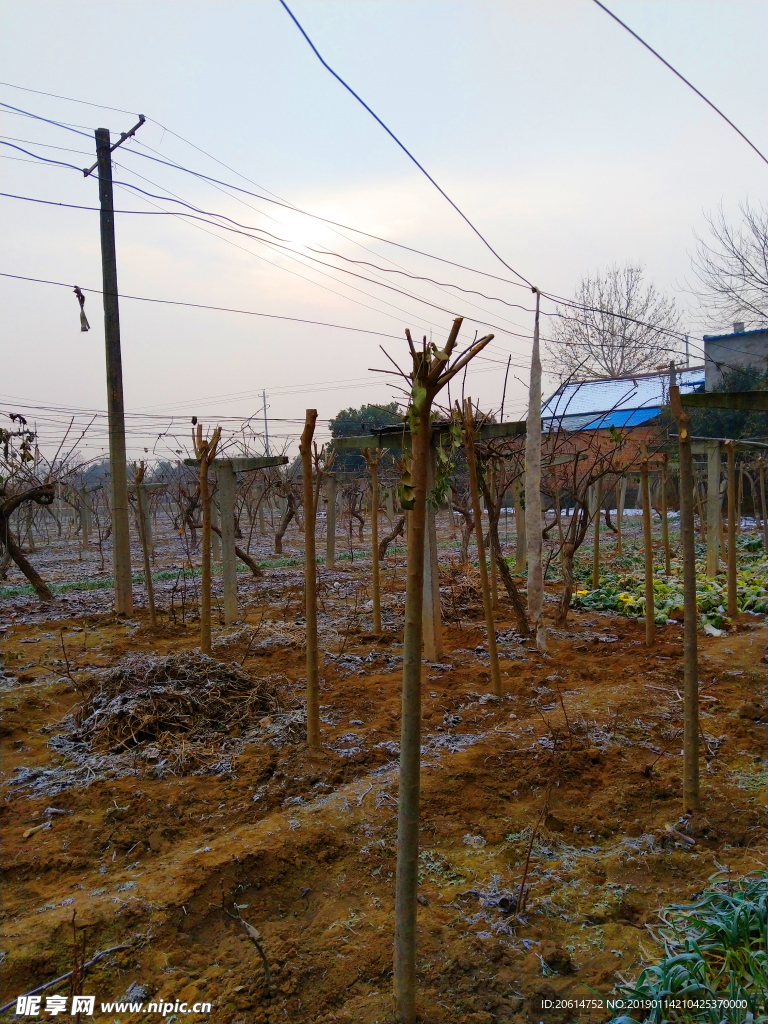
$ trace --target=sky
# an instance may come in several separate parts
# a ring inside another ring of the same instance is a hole
[[[320,439],[339,409],[398,398],[388,357],[406,366],[405,327],[440,342],[457,314],[465,317],[462,340],[492,332],[495,340],[465,376],[464,392],[499,414],[509,356],[504,418],[524,416],[533,324],[532,293],[488,249],[385,131],[322,66],[278,0],[243,2],[5,0],[0,6],[0,101],[24,112],[69,125],[66,129],[2,107],[2,141],[81,169],[94,161],[94,128],[123,132],[147,116],[135,139],[115,152],[115,208],[115,222],[121,294],[269,314],[277,318],[121,299],[122,360],[130,457],[172,457],[187,446],[192,414],[262,451],[264,390],[273,450],[294,449],[307,407],[318,408]],[[643,263],[648,280],[678,299],[694,340],[702,334],[688,288],[695,232],[706,233],[705,214],[720,204],[734,217],[740,201],[765,197],[768,169],[730,127],[590,0],[379,2],[299,0],[290,6],[325,59],[387,124],[513,269],[545,291],[571,296],[581,276],[629,261]],[[36,423],[44,445],[58,443],[74,413],[70,442],[106,403],[101,295],[87,293],[88,333],[81,333],[73,287],[101,288],[97,182],[76,169],[50,165],[4,144],[0,149],[3,193],[86,207],[79,210],[2,197],[1,272],[67,284],[65,288],[0,277],[3,349],[0,414],[19,410]],[[612,8],[767,152],[768,6],[760,0],[613,0]],[[91,458],[107,450],[105,419],[97,415],[81,444]],[[206,212],[204,221],[160,214],[185,209],[174,198]],[[210,212],[245,224],[240,235],[210,223]],[[154,157],[219,180],[219,185],[146,158]],[[397,270],[483,294],[468,294],[393,272]],[[388,241],[329,225],[290,206]],[[473,269],[464,270],[408,250],[403,245]],[[50,92],[114,110],[40,94]]]

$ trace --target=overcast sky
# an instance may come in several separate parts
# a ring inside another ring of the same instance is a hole
[[[466,315],[465,338],[493,323],[496,337],[488,357],[468,374],[464,389],[486,407],[500,406],[507,356],[513,354],[504,418],[523,414],[532,322],[530,291],[520,287],[377,123],[324,69],[277,0],[249,2],[73,2],[2,2],[1,62],[3,82],[123,109],[125,114],[2,86],[2,102],[74,127],[84,135],[2,110],[2,139],[80,168],[93,161],[93,128],[127,131],[141,112],[149,119],[133,143],[116,152],[115,177],[165,199],[115,189],[118,210],[177,210],[169,196],[273,234],[284,248],[177,217],[120,214],[116,219],[120,292],[326,322],[390,336],[123,299],[121,306],[123,367],[131,455],[177,450],[163,420],[139,419],[136,414],[177,417],[172,431],[184,432],[193,412],[205,420],[260,415],[262,389],[266,389],[274,444],[295,433],[308,405],[325,421],[344,406],[390,400],[393,387],[369,368],[389,366],[378,344],[405,365],[404,327],[442,339],[456,313]],[[570,295],[583,274],[630,260],[644,263],[648,278],[686,304],[693,231],[705,232],[704,213],[721,203],[733,214],[740,200],[765,197],[768,168],[722,120],[590,0],[522,2],[300,2],[291,5],[320,52],[395,132],[510,265],[544,290]],[[765,152],[767,148],[768,6],[763,1],[613,0],[612,8],[730,116]],[[103,326],[99,295],[88,295],[86,310],[93,330],[83,335],[72,290],[2,278],[2,410],[22,406],[105,409]],[[101,285],[98,213],[0,198],[4,226],[0,271],[99,289]],[[98,183],[71,169],[44,165],[3,145],[2,192],[94,207]],[[316,214],[506,279],[483,277],[363,237],[151,162],[140,153],[162,158]],[[481,299],[383,271],[401,269],[497,297]],[[56,436],[65,415],[36,412],[45,439]],[[88,434],[91,455],[107,445],[99,420]]]

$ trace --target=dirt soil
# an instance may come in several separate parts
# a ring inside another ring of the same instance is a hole
[[[97,994],[96,1020],[157,1020],[157,1014],[100,1014],[99,1002],[121,999],[133,984],[154,1000],[213,1003],[211,1014],[178,1016],[178,1020],[367,1023],[393,1020],[391,988],[404,573],[402,558],[389,559],[383,582],[385,636],[373,637],[367,609],[370,563],[360,556],[331,572],[320,570],[322,750],[308,751],[302,739],[304,669],[301,568],[276,568],[246,582],[242,623],[215,629],[214,660],[232,663],[274,702],[266,709],[253,702],[235,717],[202,700],[185,711],[114,745],[81,729],[110,668],[197,650],[198,622],[165,616],[154,631],[141,608],[130,621],[113,617],[107,590],[57,600],[47,612],[26,600],[3,601],[2,751],[2,1003],[72,969],[74,923],[85,926],[86,955],[127,943],[90,970],[83,991]],[[700,636],[702,810],[681,818],[682,627],[660,626],[655,648],[646,648],[642,626],[627,617],[572,611],[566,630],[551,630],[549,657],[518,636],[505,596],[497,613],[504,695],[490,696],[486,636],[477,581],[447,561],[441,567],[445,646],[443,661],[424,668],[421,855],[418,957],[420,1013],[428,1022],[600,1021],[605,1011],[540,1011],[541,998],[605,996],[661,953],[649,928],[659,907],[694,896],[718,869],[739,875],[765,866],[765,618],[746,614],[726,637]],[[237,915],[258,930],[272,976],[268,986],[263,961]],[[200,657],[187,662],[205,677],[206,665]]]

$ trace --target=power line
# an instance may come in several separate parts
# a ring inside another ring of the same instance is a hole
[[[40,116],[0,101],[0,106],[13,113],[20,116],[24,116],[60,127],[86,137],[91,138],[87,131],[82,131],[77,129],[87,129],[87,126],[75,125],[57,121]]]
[[[456,263],[413,248],[396,243],[384,238],[359,231],[359,229],[353,228],[318,216],[299,209],[299,208],[281,201],[276,204],[295,212],[297,212],[315,219],[322,221],[331,225],[343,228],[372,238],[407,250],[457,267],[475,273],[481,274],[503,282],[509,284],[518,284],[517,282],[513,282],[495,275]],[[586,307],[578,303],[561,296],[555,295],[554,293],[542,292],[542,296],[550,299],[551,301],[558,302],[576,309],[581,309],[585,311],[598,312],[605,314],[643,326],[650,328],[668,336],[678,338],[683,338],[682,332],[675,332],[665,328],[659,328],[657,325],[649,324],[645,322],[611,310],[603,310],[596,307]],[[171,162],[150,156],[134,149],[127,151],[145,158],[177,170],[181,170],[192,175],[208,182],[222,185],[228,188],[232,188],[243,193],[262,200],[270,202],[276,202],[276,200],[272,200],[265,197],[240,188],[225,182],[221,182],[208,176],[184,167],[176,162]],[[186,203],[177,197],[169,201],[178,202],[186,206],[190,209],[195,210],[204,215],[228,220],[231,224],[236,224],[248,230],[254,230],[266,234],[272,234],[260,228],[254,228],[244,225],[239,225],[239,222],[235,221],[231,218],[229,218],[222,214],[212,213],[207,211],[203,211]],[[80,171],[81,169],[69,164],[59,161],[55,161],[23,149],[18,146],[14,146],[10,143],[1,143],[5,145],[10,145],[14,148],[19,150],[36,159],[45,162],[56,165],[68,167],[75,170]],[[473,321],[484,326],[490,326],[497,330],[512,336],[519,336],[515,332],[511,332],[492,323],[478,320]],[[440,307],[420,297],[407,292],[400,292],[417,301],[422,302],[446,312],[452,312],[449,310],[445,310],[444,307]],[[145,196],[149,196],[153,198],[162,199],[167,197],[162,197],[149,193],[130,183],[124,182],[122,184]],[[495,299],[507,305],[518,308],[525,311],[532,312],[526,308],[515,304],[509,303],[499,297],[485,296],[481,293],[477,293],[491,300]],[[552,317],[557,317],[563,319],[572,319],[557,311],[553,312],[543,311],[545,315]],[[32,114],[26,111],[22,111],[21,108],[12,108],[26,115],[37,118],[37,115]],[[177,214],[167,211],[160,211],[167,215],[186,216],[190,217],[190,215],[182,214]],[[62,124],[61,122],[49,121],[50,119],[38,118],[53,124]],[[339,258],[347,260],[347,257],[337,253],[331,253]],[[439,287],[452,287],[449,285],[443,285],[438,282],[433,282]],[[119,211],[125,213],[141,213],[145,211]],[[379,284],[379,282],[371,281],[371,278],[362,278],[374,284]],[[219,227],[223,227],[227,230],[232,230],[223,225],[214,225]],[[392,306],[400,312],[406,312],[398,307]],[[387,272],[387,268],[377,268],[383,272]],[[15,198],[23,199],[28,197],[15,196]],[[338,270],[345,272],[343,268],[332,268]],[[186,143],[198,149],[193,143]],[[267,241],[264,239],[253,239],[259,241]],[[94,209],[96,208],[79,207],[85,209]],[[216,158],[206,154],[212,159],[216,160]],[[463,290],[460,286],[452,286]],[[163,127],[159,122],[153,122]],[[391,286],[383,285],[379,285],[389,288]],[[33,201],[46,202],[39,200],[30,200]],[[70,205],[68,204],[54,204],[57,205]],[[311,260],[314,257],[305,257]],[[270,263],[272,262],[266,259],[266,262]],[[271,235],[276,239],[278,236]],[[265,259],[263,256],[257,258]],[[368,295],[365,291],[361,293]],[[295,249],[290,251],[295,253]],[[349,300],[349,296],[344,297]],[[251,253],[253,256],[258,254]],[[386,303],[388,306],[393,304]],[[228,166],[223,163],[222,166]],[[154,187],[163,187],[157,185]],[[284,270],[287,268],[278,268]],[[320,287],[326,287],[321,284]],[[379,309],[378,312],[384,312]],[[251,250],[243,250],[249,252]],[[311,250],[316,252],[319,250]],[[272,265],[278,266],[276,263]],[[359,291],[361,289],[353,289]],[[399,289],[391,289],[397,291]],[[313,261],[316,262],[323,262],[321,261]],[[414,314],[407,314],[410,316]],[[171,133],[175,135],[177,133]],[[182,141],[188,141],[182,139]],[[204,152],[202,149],[200,152]],[[212,223],[210,221],[206,223]],[[527,334],[525,337],[529,337]],[[554,339],[548,339],[551,341]],[[216,161],[220,163],[221,161]],[[138,173],[134,171],[133,173]],[[239,173],[235,171],[234,173]],[[301,277],[302,275],[297,275]],[[316,284],[317,282],[312,282]]]
[[[402,290],[382,282],[376,281],[370,278],[326,263],[313,257],[298,253],[293,249],[288,246],[284,246],[277,242],[271,242],[267,239],[260,238],[250,234],[247,232],[256,230],[268,234],[274,239],[278,238],[269,232],[265,232],[264,229],[254,228],[244,225],[239,226],[247,230],[241,231],[235,228],[206,219],[208,217],[217,217],[228,221],[235,226],[240,223],[224,215],[213,212],[205,211],[191,205],[180,199],[161,196],[146,191],[128,182],[117,183],[124,187],[132,189],[143,196],[148,196],[155,199],[161,199],[167,201],[176,202],[186,207],[191,210],[195,210],[205,216],[199,216],[178,211],[165,211],[161,209],[154,213],[150,211],[120,210],[115,210],[114,213],[149,216],[170,216],[187,218],[195,220],[200,220],[204,223],[230,231],[239,234],[243,234],[247,237],[265,244],[276,246],[280,249],[285,249],[294,254],[292,258],[302,255],[307,259],[330,267],[343,273],[347,273],[379,287],[383,287],[396,292],[423,304],[430,306],[438,311],[445,312],[452,316],[456,316],[456,311],[441,306],[413,293]],[[665,334],[671,337],[682,337],[681,332],[676,332],[650,324],[627,315],[607,310],[601,310],[595,307],[586,307],[570,300],[563,299],[558,300],[553,296],[548,293],[542,293],[546,297],[550,298],[554,301],[561,301],[566,305],[576,309],[580,309],[586,311],[599,312],[630,322],[656,330],[658,333]],[[0,196],[37,203],[45,205],[52,205],[67,208],[79,209],[94,212],[98,212],[98,208],[77,204],[72,204],[55,201],[45,200],[34,197],[21,196],[16,194],[4,193],[0,192]],[[465,317],[466,321],[493,328],[495,330],[513,337],[531,338],[529,334],[521,335],[518,333],[499,326],[493,322],[485,321],[470,317]],[[243,247],[238,246],[251,254],[280,269],[285,271],[286,269],[259,255]],[[576,318],[567,316],[559,311],[545,314],[551,317],[556,317],[566,320],[575,320]],[[382,301],[408,316],[414,315],[403,309],[378,298],[377,301]],[[42,161],[53,164],[60,164],[63,166],[71,167],[74,165],[62,164],[58,161],[54,161],[44,157],[37,157]],[[498,301],[522,310],[530,312],[526,307],[516,305],[516,304],[507,303],[499,297]],[[355,290],[360,292],[371,298],[377,298],[360,289],[350,286]],[[565,343],[549,338],[542,339],[557,344],[563,344]],[[339,294],[317,282],[310,282],[331,291],[334,294]],[[385,315],[393,315],[381,310],[374,310]],[[340,254],[332,253],[342,259],[347,259]],[[440,325],[432,324],[431,326],[439,328]],[[298,276],[305,280],[309,280],[299,274]],[[490,299],[495,298],[490,296],[483,296]],[[349,300],[349,296],[341,296]],[[220,239],[223,241],[230,241],[226,239]],[[439,287],[439,282],[431,282],[437,284]],[[453,286],[463,290],[459,286]],[[350,301],[358,301],[353,299]]]
[[[533,287],[526,277],[518,272],[501,257],[482,234],[415,157],[392,131],[351,87],[323,58],[308,35],[284,0],[279,0],[317,57],[323,65],[375,119],[455,210],[494,256],[509,270],[529,287]]]
[[[317,326],[323,326],[335,329],[378,336],[392,339],[401,340],[399,335],[393,335],[382,332],[330,323],[247,310],[205,304],[130,295],[123,293],[118,293],[119,298],[135,301],[232,313],[285,321],[301,323]],[[0,276],[13,279],[62,287],[72,289],[72,284],[1,272]],[[101,289],[81,287],[82,291],[93,294],[103,294]]]
[[[614,13],[610,10],[599,0],[593,0],[599,7],[619,24],[679,78],[728,124],[755,152],[767,165],[768,159],[746,135],[711,101],[673,66],[642,38]]]
[[[52,93],[21,86],[6,82],[0,82],[0,86],[3,86],[27,92],[50,97],[89,106],[121,113],[132,114],[137,117],[139,115],[134,111],[130,111],[105,105],[77,99]]]
[[[343,260],[357,264],[369,266],[382,273],[399,273],[412,279],[426,281],[442,289],[452,287],[466,294],[474,294],[491,301],[498,301],[511,308],[516,308],[529,313],[534,311],[517,303],[510,303],[498,296],[489,296],[475,290],[466,289],[459,285],[435,281],[434,279],[423,276],[411,274],[403,269],[393,270],[381,267],[368,261],[354,260],[334,251],[324,251],[309,247],[311,252],[315,252],[323,255],[330,255]],[[247,231],[256,231],[270,236],[280,248],[285,248],[297,255],[296,250],[289,247],[280,245],[281,242],[287,243],[288,240],[272,234],[264,229],[243,224],[223,214],[203,210],[184,201],[173,193],[168,193],[175,198],[166,201],[177,202],[198,214],[208,217],[217,217]],[[445,312],[452,312],[421,297],[394,287],[383,282],[378,282],[340,267],[336,267],[306,254],[305,258],[336,270],[359,278],[367,282],[402,294]],[[73,165],[59,161],[55,161],[17,146],[10,142],[4,142],[0,140],[0,144],[16,149],[43,162],[76,169]],[[0,193],[8,197],[30,201],[83,209],[98,210],[94,207],[78,206],[74,204],[57,203],[14,194]],[[123,182],[124,187],[130,188],[152,198],[161,199],[165,198],[147,192],[128,182]],[[114,211],[116,212],[142,214],[146,211]],[[495,326],[481,321],[475,321],[486,326]],[[161,187],[149,179],[145,179],[157,187]],[[168,215],[173,215],[166,211],[162,211]],[[127,169],[132,173],[136,174],[137,172]],[[264,239],[256,239],[269,243]]]

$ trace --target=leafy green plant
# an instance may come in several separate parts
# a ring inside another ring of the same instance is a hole
[[[768,1023],[768,955],[766,948],[768,921],[768,872],[754,872],[735,882],[722,872],[710,877],[708,887],[694,904],[672,904],[659,914],[662,925],[656,936],[664,946],[665,954],[659,963],[645,968],[634,984],[619,986],[618,993],[623,999],[647,1002],[651,1009],[642,1018],[622,1014],[613,1018],[609,1024],[635,1024],[639,1018],[646,1024],[661,1024],[668,1021],[713,1024],[740,1024],[747,1020],[760,1024]],[[674,1003],[679,1000],[710,1002],[716,1004],[677,1008]]]
[[[620,573],[606,569],[603,573],[602,586],[595,590],[578,589],[573,602],[574,606],[597,610],[613,610],[625,615],[641,619],[645,618],[644,574],[640,572]],[[745,559],[737,575],[737,604],[740,612],[768,613],[768,560],[760,559]],[[709,624],[721,629],[730,623],[724,609],[727,602],[727,581],[724,575],[711,579],[706,576],[703,563],[697,563],[697,606],[702,626]],[[677,612],[681,614],[683,607],[682,565],[673,561],[671,577],[662,576],[659,568],[659,578],[654,579],[654,617],[657,624],[662,625]]]

